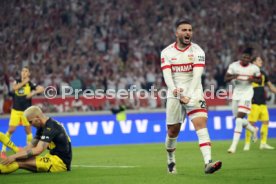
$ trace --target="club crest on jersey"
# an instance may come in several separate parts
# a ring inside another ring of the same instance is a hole
[[[165,61],[165,59],[163,58],[161,58],[161,63],[164,63]]]
[[[173,64],[171,68],[172,72],[189,72],[193,70],[192,63],[188,63],[190,64],[184,64],[174,65]]]
[[[192,60],[193,62],[194,56],[193,54],[189,54],[188,57],[188,58],[191,62]]]

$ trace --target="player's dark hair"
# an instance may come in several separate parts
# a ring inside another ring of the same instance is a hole
[[[181,25],[183,24],[187,24],[191,25],[190,21],[186,20],[180,20],[175,23],[175,28],[177,28]]]
[[[253,52],[253,48],[251,47],[247,47],[247,48],[243,50],[242,54],[246,54],[252,56]]]
[[[252,63],[256,61],[257,57],[253,57],[251,61],[250,62]]]

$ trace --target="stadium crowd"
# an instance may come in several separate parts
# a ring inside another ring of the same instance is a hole
[[[195,34],[193,41],[203,47],[206,54],[206,70],[203,82],[205,89],[214,84],[217,89],[227,87],[222,78],[228,65],[239,58],[241,50],[247,45],[255,47],[255,55],[261,55],[265,62],[265,70],[269,76],[272,83],[276,84],[276,33],[276,18],[275,14],[276,4],[274,0],[261,0],[245,1],[235,0],[226,2],[217,0],[210,1],[194,0],[181,1],[139,0],[132,1],[124,0],[31,0],[15,0],[13,1],[1,1],[0,22],[1,27],[0,34],[0,95],[2,96],[9,91],[9,83],[16,77],[20,75],[19,71],[22,66],[29,65],[32,75],[32,81],[45,86],[54,86],[60,90],[62,86],[70,86],[74,89],[126,89],[135,84],[137,89],[149,89],[152,84],[158,89],[165,87],[160,68],[160,51],[175,40],[175,35],[171,34],[174,28],[174,23],[180,18],[192,20]],[[4,102],[1,97],[0,104]]]

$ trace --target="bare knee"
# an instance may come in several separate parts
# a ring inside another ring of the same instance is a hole
[[[168,135],[170,138],[174,138],[178,136],[180,130],[181,124],[180,123],[178,124],[172,125],[168,125],[168,132],[167,130]]]
[[[12,134],[15,132],[16,128],[15,126],[10,126],[7,132],[11,135]]]

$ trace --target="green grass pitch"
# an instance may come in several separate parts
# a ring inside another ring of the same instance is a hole
[[[236,154],[228,154],[226,150],[230,146],[230,141],[212,141],[212,150],[213,160],[222,160],[223,164],[221,170],[211,175],[204,174],[202,157],[196,142],[182,142],[178,143],[176,152],[177,166],[178,174],[174,175],[167,174],[166,165],[166,156],[164,144],[122,145],[118,146],[82,147],[73,148],[73,154],[72,171],[63,173],[32,173],[24,170],[20,170],[8,175],[0,175],[0,184],[11,184],[15,183],[26,184],[41,184],[39,183],[61,184],[74,183],[83,184],[87,183],[92,184],[100,183],[98,184],[126,184],[130,183],[137,184],[178,184],[183,183],[188,184],[192,184],[196,183],[201,184],[224,184],[228,183],[239,184],[249,183],[247,184],[260,183],[264,184],[271,183],[276,183],[276,150],[259,150],[259,142],[251,145],[251,150],[247,152],[243,152],[243,140],[241,140]],[[276,139],[270,139],[269,144],[276,146]]]

